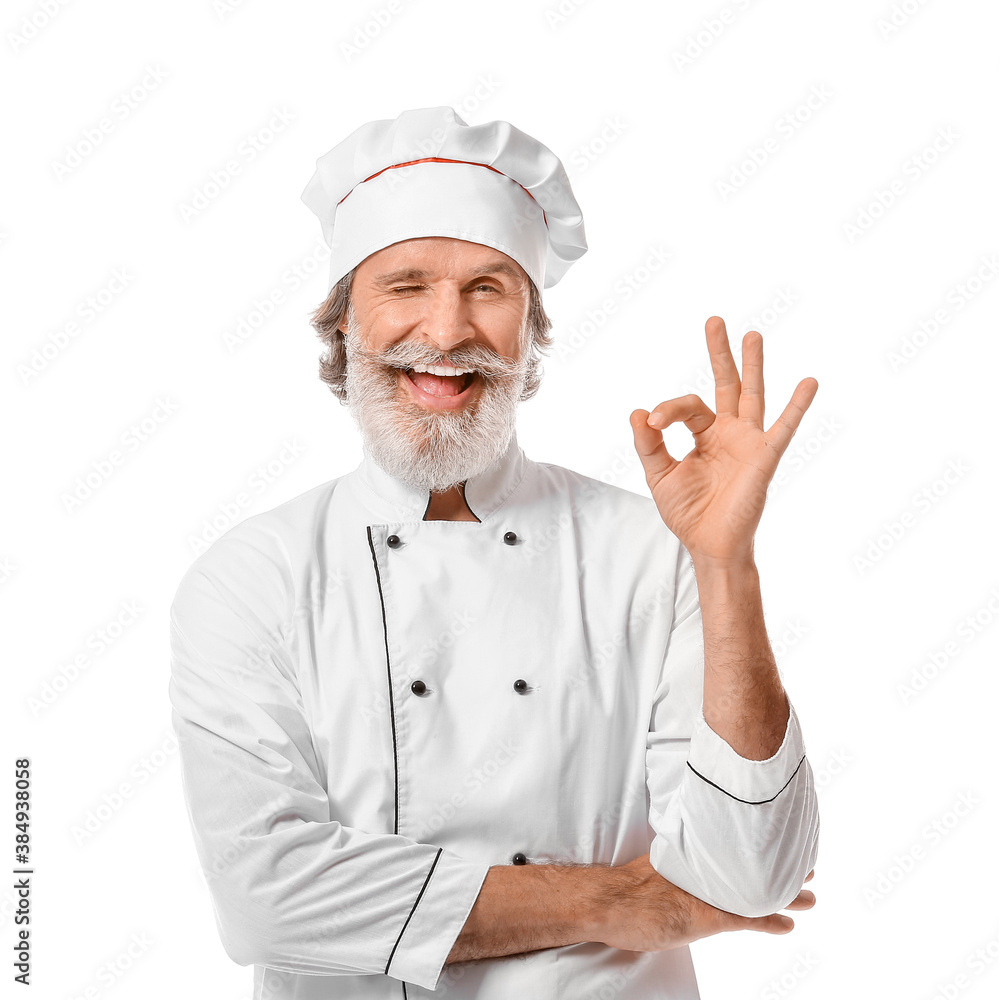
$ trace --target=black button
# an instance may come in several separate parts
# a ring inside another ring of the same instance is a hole
[[[525,693],[528,689],[528,683],[524,679],[519,679],[514,682],[514,689],[519,693]]]
[[[387,543],[390,547],[396,547],[401,544],[401,540],[398,535],[392,534],[386,539]]]
[[[411,685],[411,689],[415,694],[423,696],[427,690],[426,684],[421,680],[415,680]]]
[[[517,540],[517,536],[515,532],[509,531],[504,534],[503,539],[505,543],[511,545],[515,544]]]
[[[528,863],[527,857],[522,853],[518,852],[513,856],[512,860],[513,864],[518,865],[523,865]]]

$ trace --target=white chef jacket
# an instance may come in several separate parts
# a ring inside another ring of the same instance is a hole
[[[642,954],[589,943],[470,963],[443,965],[492,865],[565,862],[623,864],[647,852],[662,876],[720,908],[750,916],[774,912],[792,901],[815,860],[819,827],[814,785],[793,706],[781,748],[765,762],[744,759],[706,725],[702,713],[703,633],[691,556],[664,524],[652,499],[524,455],[514,435],[504,456],[465,484],[466,501],[480,521],[424,520],[430,496],[383,472],[367,451],[356,469],[233,527],[197,558],[183,578],[171,608],[172,702],[189,813],[223,945],[235,963],[254,966],[254,1000],[447,997],[488,1000],[620,997],[624,1000],[693,1000],[698,994],[689,948]]]

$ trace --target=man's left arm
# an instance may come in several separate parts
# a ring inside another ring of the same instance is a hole
[[[635,443],[661,517],[682,545],[678,554],[673,623],[650,732],[650,819],[658,835],[650,853],[651,864],[665,877],[720,908],[747,915],[777,910],[794,898],[815,858],[819,823],[814,788],[796,715],[784,691],[766,632],[753,541],[772,475],[818,386],[814,379],[803,380],[771,430],[763,431],[762,337],[752,332],[743,341],[744,376],[739,377],[722,320],[712,316],[705,328],[716,384],[716,415],[698,396],[687,396],[631,413]],[[695,448],[681,462],[668,455],[661,430],[681,420],[694,434]],[[704,666],[701,712],[680,704],[683,676],[699,659]],[[682,776],[677,765],[682,752],[686,755]],[[651,770],[658,760],[663,773]]]
[[[664,878],[715,907],[745,916],[757,916],[781,910],[793,900],[815,862],[819,825],[814,783],[794,708],[788,702],[778,746],[772,754],[754,756],[736,741],[741,753],[707,723],[704,712],[715,719],[710,707],[701,708],[705,675],[715,660],[704,648],[712,644],[713,626],[703,623],[693,560],[682,546],[677,546],[674,583],[674,619],[667,643],[650,719],[646,760],[650,823],[656,835],[650,847],[649,864]],[[728,719],[740,702],[733,694],[721,693],[714,706]],[[707,613],[715,621],[726,647],[737,635],[712,613],[710,594]],[[734,657],[728,665],[744,681],[745,661]]]
[[[773,757],[782,746],[790,717],[790,705],[782,684],[766,631],[758,571],[753,560],[724,565],[693,557],[702,620],[704,655],[703,715],[707,725],[743,758],[760,761]]]

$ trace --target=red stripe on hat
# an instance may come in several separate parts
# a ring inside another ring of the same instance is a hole
[[[473,161],[468,161],[436,157],[428,157],[411,161],[390,165],[364,179],[360,183],[364,183],[379,176],[387,170],[428,162],[451,163],[461,163],[485,167],[509,179],[518,185],[532,200],[536,200],[530,191],[505,174],[490,165]],[[543,219],[547,229],[546,212],[542,209]],[[351,192],[349,191],[337,204],[341,204]]]

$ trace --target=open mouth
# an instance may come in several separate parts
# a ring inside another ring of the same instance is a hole
[[[423,394],[440,399],[453,398],[462,395],[470,388],[477,377],[478,373],[473,371],[458,375],[440,375],[428,372],[418,372],[411,368],[401,368],[402,373],[406,376],[407,380]]]

